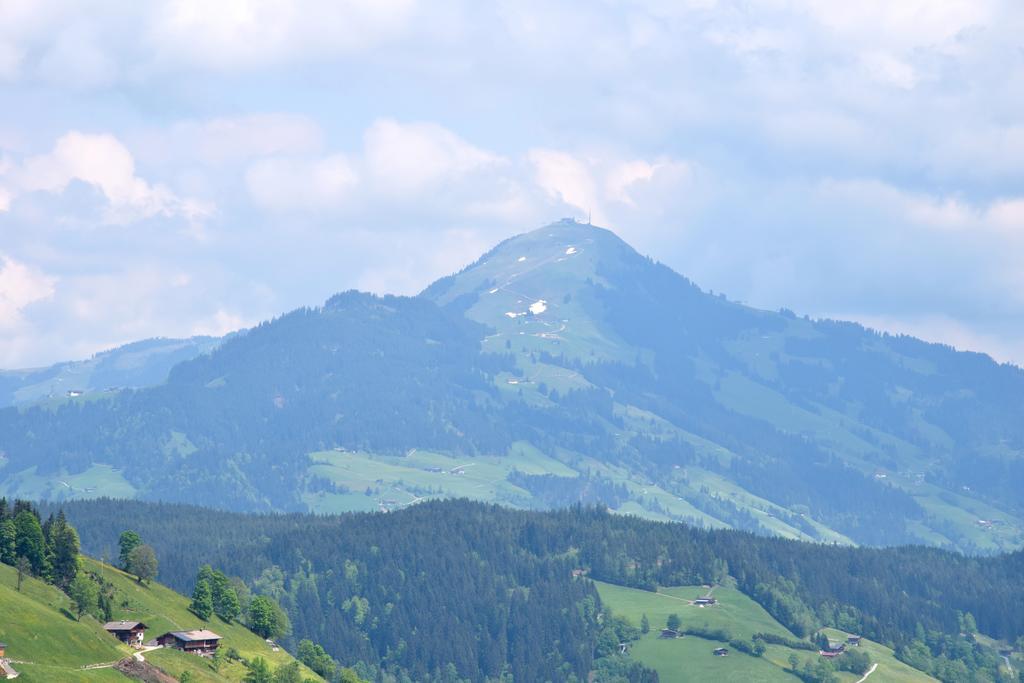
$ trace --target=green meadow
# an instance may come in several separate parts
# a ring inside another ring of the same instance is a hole
[[[629,656],[656,670],[662,683],[695,683],[709,681],[767,683],[800,680],[788,670],[790,656],[795,654],[801,663],[818,658],[815,652],[769,644],[762,658],[747,655],[721,642],[688,635],[674,639],[660,639],[660,633],[671,613],[679,617],[683,628],[724,629],[734,638],[749,640],[754,633],[770,633],[799,640],[756,602],[738,590],[727,586],[716,586],[711,592],[719,604],[706,607],[693,606],[690,601],[708,594],[709,588],[700,586],[662,587],[656,593],[599,582],[595,582],[602,601],[614,614],[624,617],[637,627],[645,613],[650,623],[650,632],[632,644]],[[861,646],[878,666],[868,679],[869,683],[917,683],[935,680],[897,660],[891,649],[864,639]],[[836,675],[842,683],[856,683],[861,677],[844,671]],[[831,638],[844,640],[849,634],[833,629],[825,629]],[[724,645],[731,651],[727,657],[715,657],[713,650]]]

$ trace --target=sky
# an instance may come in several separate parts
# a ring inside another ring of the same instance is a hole
[[[451,0],[151,0],[0,0],[0,368],[32,367],[81,357],[136,339],[227,333],[351,288],[411,295],[506,238],[568,216],[591,219],[702,286],[754,306],[843,319],[988,353],[998,360],[1024,364],[1024,4],[1016,0],[621,0],[487,2]]]

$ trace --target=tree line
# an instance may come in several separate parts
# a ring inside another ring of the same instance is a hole
[[[804,543],[728,530],[708,530],[611,514],[602,508],[577,506],[559,511],[527,512],[466,501],[427,502],[396,513],[330,515],[245,515],[179,505],[99,500],[66,504],[67,512],[81,529],[86,547],[102,547],[124,520],[132,519],[167,559],[165,579],[183,593],[194,589],[196,567],[208,562],[258,592],[278,600],[291,619],[294,641],[309,637],[335,659],[372,679],[386,672],[416,680],[437,680],[451,663],[460,676],[476,681],[498,678],[507,667],[520,680],[566,680],[594,669],[599,626],[600,600],[587,581],[573,579],[573,570],[582,569],[595,579],[645,589],[716,582],[727,576],[798,636],[807,636],[826,625],[857,633],[890,646],[926,668],[957,660],[970,670],[995,670],[995,664],[959,634],[967,612],[980,632],[1011,641],[1024,634],[1024,552],[981,558],[921,547],[870,549]],[[556,643],[554,653],[535,649],[534,642]]]

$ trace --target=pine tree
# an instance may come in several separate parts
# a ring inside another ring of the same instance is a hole
[[[649,633],[650,629],[650,625],[649,620],[646,613],[642,614],[641,623],[640,630],[641,628],[641,633],[645,634]]]
[[[142,544],[142,540],[139,534],[132,530],[125,530],[120,534],[119,541],[119,546],[120,550],[119,559],[121,568],[127,570],[129,566],[129,555],[135,548]]]
[[[14,565],[16,558],[16,545],[15,547],[16,531],[14,521],[8,518],[0,520],[0,562],[10,565]]]
[[[91,609],[97,606],[97,602],[99,594],[99,588],[95,581],[84,574],[78,574],[71,582],[68,588],[68,593],[74,603],[77,615],[80,617]]]
[[[79,536],[74,528],[67,522],[62,510],[51,527],[52,568],[51,572],[54,584],[63,589],[67,588],[74,579],[78,571],[79,555]]]
[[[46,544],[42,529],[38,519],[31,511],[23,510],[15,517],[16,545],[15,551],[17,556],[26,558],[30,564],[32,572],[37,576],[46,576],[49,572],[46,554]]]
[[[208,564],[200,572],[200,580],[208,580],[211,586],[214,609],[215,613],[223,619],[229,622],[237,618],[241,611],[238,598],[227,576],[219,571],[206,572],[203,570],[210,569]],[[204,578],[212,575],[212,580]]]
[[[273,680],[270,667],[264,659],[260,657],[256,657],[249,665],[249,669],[244,679],[245,683],[273,683]]]
[[[190,608],[195,614],[205,621],[209,620],[213,613],[213,604],[212,593],[209,582],[204,579],[197,582],[192,597]]]

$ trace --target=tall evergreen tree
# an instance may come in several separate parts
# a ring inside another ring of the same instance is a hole
[[[0,562],[10,565],[14,564],[16,557],[16,529],[13,519],[5,518],[0,521]]]
[[[42,528],[36,515],[28,510],[21,510],[14,519],[16,537],[15,541],[16,545],[15,549],[16,555],[27,559],[31,567],[32,572],[37,576],[46,576],[49,572],[49,567],[47,561],[46,543]]]
[[[142,540],[139,534],[132,530],[125,530],[120,534],[119,541],[119,564],[121,568],[127,570],[129,565],[129,555],[135,548],[142,544]]]
[[[70,585],[78,572],[79,554],[79,538],[75,528],[68,524],[63,511],[61,511],[51,527],[50,534],[51,541],[52,567],[51,573],[54,582],[58,587],[65,589]]]
[[[209,620],[213,613],[214,609],[211,587],[207,580],[202,579],[197,582],[192,595],[192,601],[189,607],[195,614],[205,621]]]

